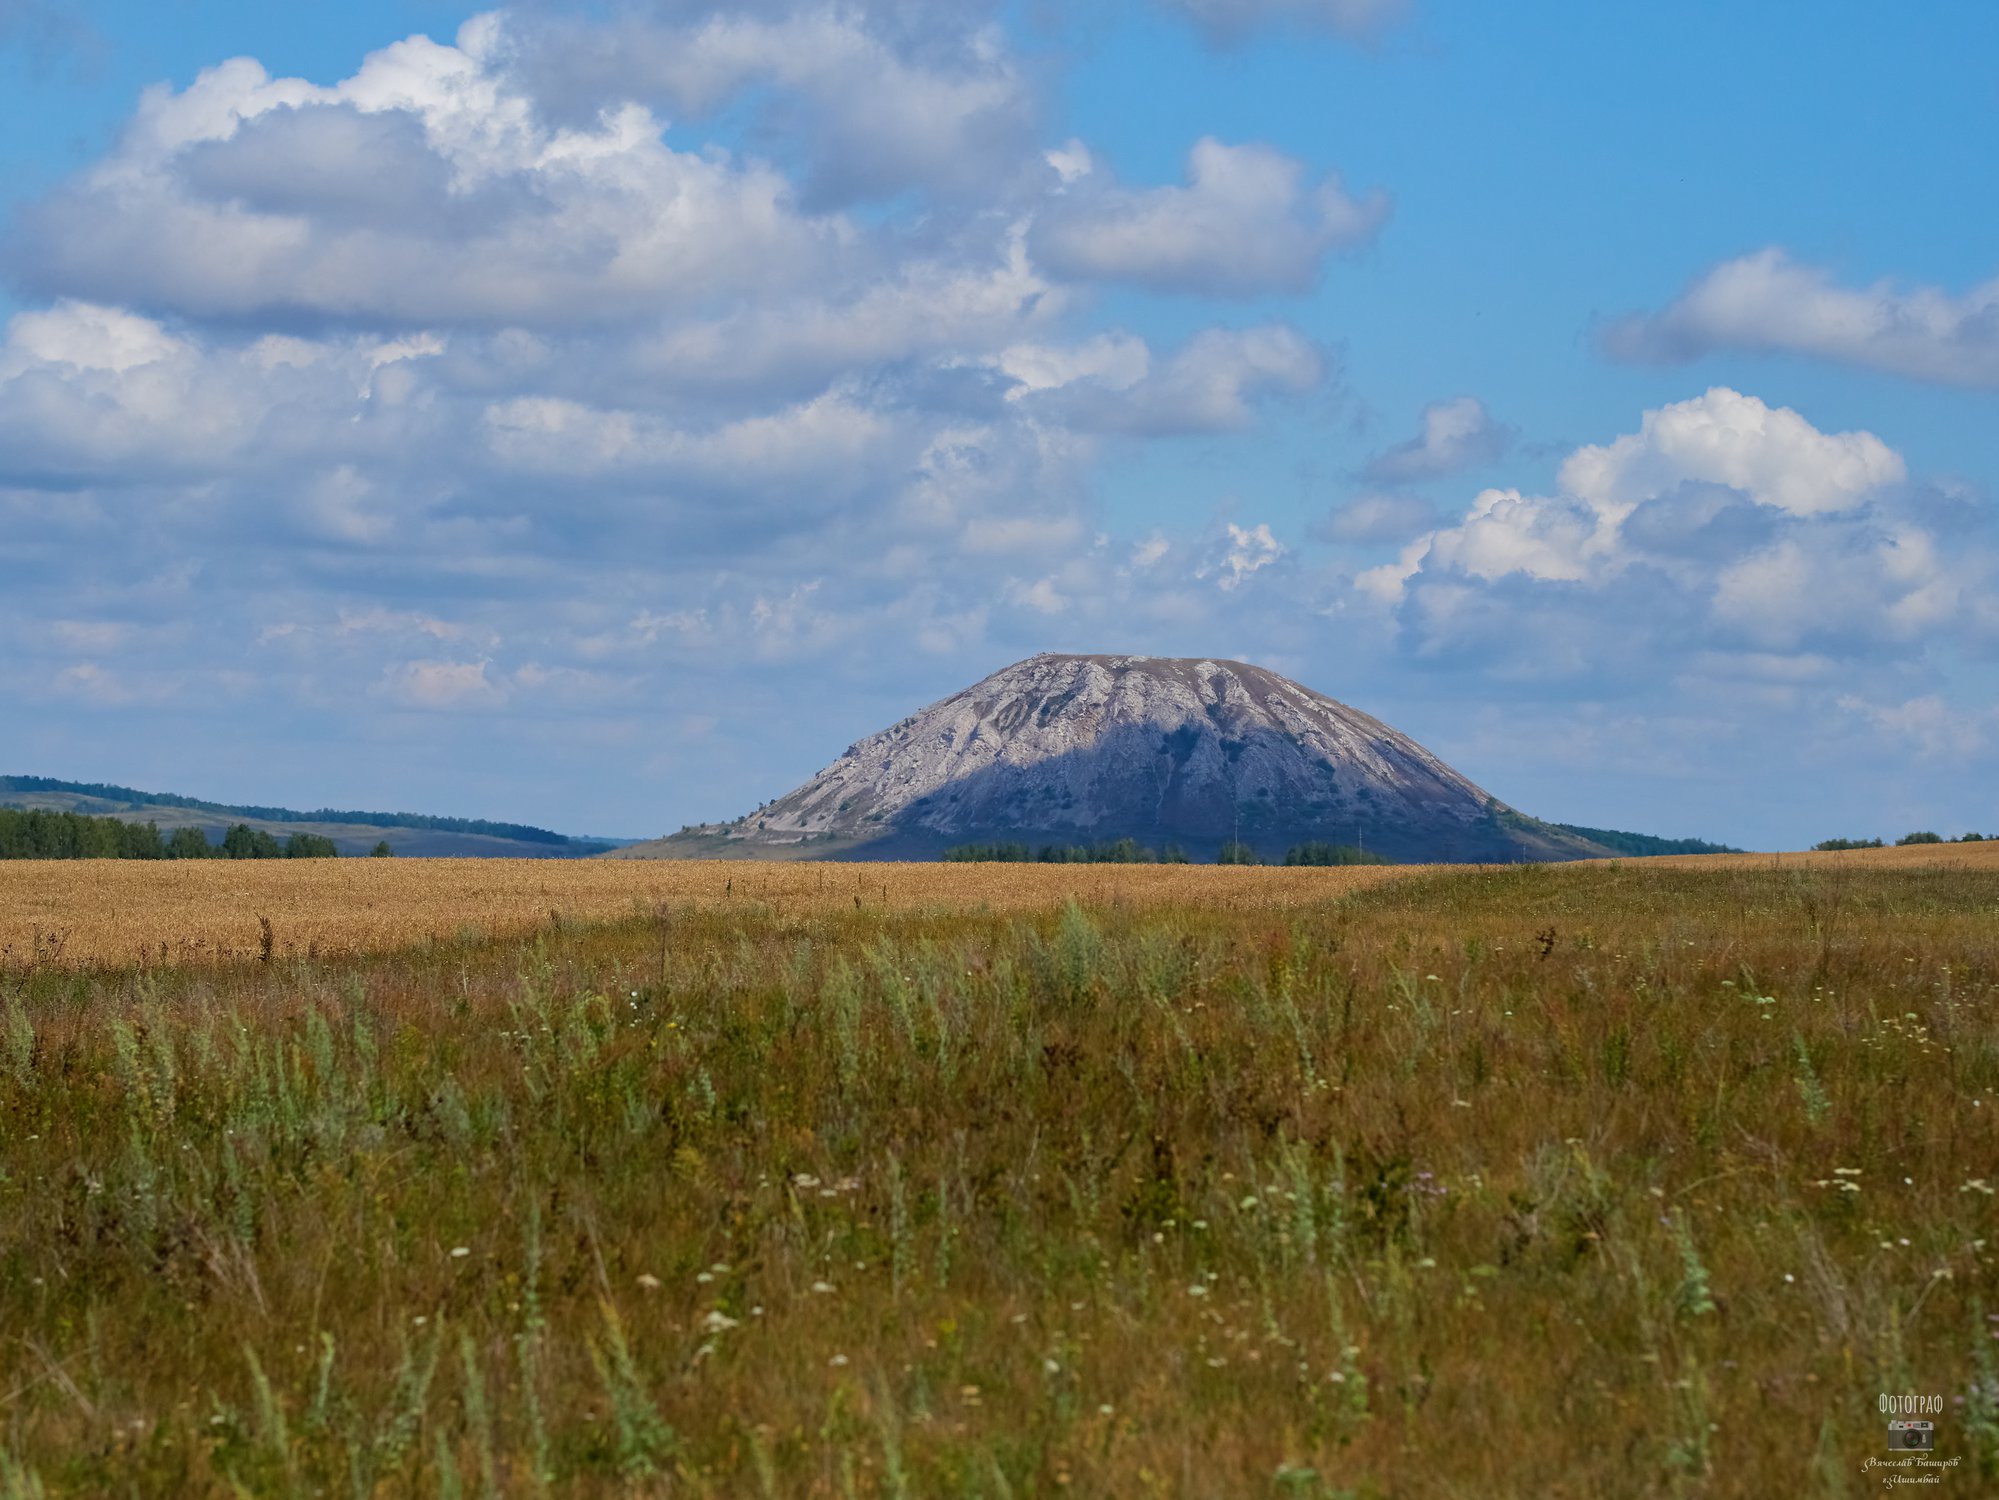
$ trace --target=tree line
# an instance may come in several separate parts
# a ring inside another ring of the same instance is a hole
[[[164,835],[155,823],[137,824],[110,817],[93,817],[68,811],[0,809],[0,859],[171,859],[204,858],[255,859],[337,857],[339,850],[329,837],[296,831],[281,842],[273,835],[240,822],[226,830],[220,843],[213,843],[199,827],[180,827]],[[375,856],[389,856],[393,852],[384,839],[372,851]]]
[[[1696,838],[1667,838],[1624,831],[1556,823],[1550,826],[1608,848],[1617,853],[1637,857],[1647,857],[1663,855],[1740,853],[1745,851],[1735,847]]]
[[[1977,832],[1967,832],[1950,841],[1934,831],[1911,831],[1895,841],[1896,846],[1926,845],[1953,842],[1964,843],[1985,841],[1987,836]],[[1835,838],[1824,840],[1812,846],[1815,851],[1841,851],[1884,847],[1884,840],[1877,838]]]
[[[966,843],[945,850],[941,859],[952,862],[982,862],[1128,864],[1132,863],[1191,864],[1190,856],[1176,843],[1158,852],[1129,837],[1091,845],[1042,844],[1038,849],[1021,842]],[[1386,858],[1357,847],[1319,842],[1307,842],[1291,846],[1281,862],[1289,866],[1327,866],[1392,863]],[[1252,846],[1232,839],[1221,846],[1214,863],[1252,865],[1264,862]]]
[[[1139,845],[1132,837],[1114,841],[1089,845],[1043,844],[1038,850],[1024,842],[969,843],[946,849],[941,858],[949,862],[1080,863],[1099,864],[1161,863],[1190,863],[1187,854],[1176,845],[1170,845],[1162,852]]]

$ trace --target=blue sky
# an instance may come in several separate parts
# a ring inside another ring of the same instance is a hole
[[[1241,656],[1397,723],[1515,806],[1551,818],[1787,848],[1833,834],[1998,828],[1993,398],[1999,386],[1999,208],[1990,189],[1999,88],[1999,14],[1984,4],[1616,7],[1387,0],[1110,0],[1075,6],[766,0],[479,9],[429,0],[293,4],[0,1],[0,631],[1,767],[251,801],[409,807],[640,836],[735,813],[795,786],[853,739],[1036,649]]]

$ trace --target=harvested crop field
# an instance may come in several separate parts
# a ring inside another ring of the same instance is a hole
[[[1163,865],[916,864],[746,864],[740,861],[688,862],[344,859],[268,861],[17,861],[0,863],[0,967],[177,964],[259,956],[265,944],[265,918],[273,957],[384,951],[431,941],[522,933],[563,921],[597,921],[689,907],[715,909],[765,907],[778,917],[845,911],[987,910],[996,913],[1052,909],[1070,898],[1162,905],[1282,910],[1311,906],[1418,868],[1370,866],[1311,868]]]
[[[1647,859],[1644,866],[1683,869],[1763,868],[1797,871],[1865,868],[1871,870],[1999,871],[1999,838],[1965,843],[1953,842],[1845,850],[1766,853],[1674,855]]]
[[[262,955],[267,931],[273,957],[383,952],[414,944],[523,933],[564,921],[602,921],[667,910],[768,907],[772,916],[802,916],[844,910],[915,913],[954,910],[1006,913],[1055,909],[1067,900],[1273,912],[1307,908],[1390,880],[1439,869],[1429,866],[1280,867],[1274,866],[637,861],[397,860],[346,859],[285,861],[0,861],[0,968],[55,965],[93,967],[224,961]],[[1999,870],[1999,841],[1830,852],[1674,856],[1643,861],[1655,869],[1792,869]]]

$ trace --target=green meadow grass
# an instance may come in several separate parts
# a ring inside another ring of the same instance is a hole
[[[1999,1479],[1999,999],[1999,877],[1972,872],[1671,870],[1634,864],[1425,875],[1291,915],[1073,905],[1032,919],[971,911],[793,917],[709,909],[354,960],[0,977],[0,1500],[34,1496],[1857,1496],[1880,1487],[1885,1393],[1939,1395],[1940,1494],[1986,1494]]]

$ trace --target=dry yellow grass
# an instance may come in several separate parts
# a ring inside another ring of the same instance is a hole
[[[1206,866],[660,861],[372,860],[297,861],[0,861],[0,966],[39,963],[91,966],[244,958],[260,953],[264,917],[269,917],[276,956],[380,951],[471,932],[496,935],[549,925],[552,912],[571,920],[609,919],[657,909],[762,903],[785,915],[849,909],[987,908],[997,912],[1048,909],[1067,899],[1292,910],[1437,866],[1303,868]],[[1677,856],[1646,862],[1650,866],[1686,868],[1848,866],[1999,870],[1999,841],[1842,852]]]
[[[1405,874],[1415,867],[1264,867],[908,863],[877,864],[698,862],[343,859],[268,861],[0,861],[0,964],[47,963],[86,966],[254,957],[263,943],[260,918],[269,917],[276,956],[380,951],[469,932],[504,935],[564,920],[610,919],[668,908],[766,905],[782,916],[850,909],[988,908],[997,912],[1053,908],[1070,897],[1143,905],[1187,903],[1278,909],[1309,905]]]
[[[1905,870],[1922,869],[1980,871],[1999,870],[1999,839],[1967,843],[1924,844],[1840,851],[1810,851],[1716,855],[1675,855],[1646,860],[1646,864],[1690,869],[1711,868],[1857,868]]]

